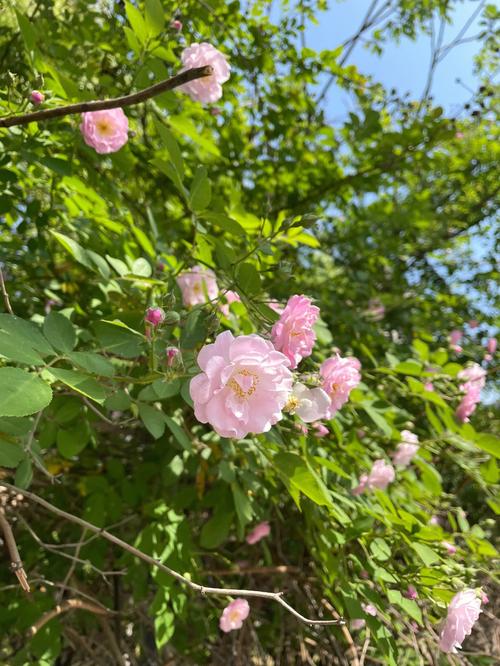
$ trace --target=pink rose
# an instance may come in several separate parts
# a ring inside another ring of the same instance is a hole
[[[282,305],[277,301],[276,300],[272,300],[267,303],[268,307],[269,307],[274,310],[277,314],[281,315],[284,309]]]
[[[390,483],[395,480],[395,473],[394,469],[390,463],[386,463],[383,459],[379,459],[374,462],[371,470],[368,475],[365,474],[360,477],[359,485],[351,491],[355,495],[359,495],[367,490],[372,490],[376,488],[384,491]]]
[[[488,340],[486,346],[487,352],[492,355],[494,355],[497,349],[497,339],[493,337]]]
[[[215,275],[210,269],[205,269],[195,265],[193,268],[178,275],[176,279],[178,285],[181,291],[183,302],[186,307],[202,304],[215,299],[219,293]]]
[[[449,336],[450,344],[452,347],[458,345],[458,344],[461,340],[463,336],[463,332],[459,330],[456,329],[451,331]]]
[[[170,26],[173,30],[177,31],[181,31],[183,26],[182,22],[180,20],[176,19],[175,19],[170,22]]]
[[[413,585],[409,585],[406,591],[403,596],[405,596],[407,599],[414,600],[418,598],[418,594],[416,589]]]
[[[395,465],[402,467],[407,467],[410,463],[419,448],[419,444],[412,444],[400,443],[397,447],[396,451],[393,455],[393,461]]]
[[[301,359],[311,355],[316,336],[313,327],[319,317],[319,308],[311,304],[311,300],[304,296],[294,295],[289,300],[279,319],[272,327],[271,338],[275,348],[285,354],[290,361],[292,369],[296,368]]]
[[[351,621],[350,626],[352,630],[357,630],[362,629],[365,625],[366,623],[364,619],[362,619],[356,618]]]
[[[477,363],[472,363],[471,365],[458,373],[457,378],[466,380],[464,384],[460,385],[460,390],[467,392],[473,388],[478,389],[476,388],[482,389],[485,385],[486,371]]]
[[[327,417],[332,418],[335,413],[347,402],[350,392],[360,383],[361,379],[360,371],[361,365],[358,359],[354,357],[341,357],[337,355],[328,359],[323,362],[320,368],[320,372],[322,379],[322,387],[331,399],[331,405]]]
[[[30,95],[30,99],[33,104],[37,106],[43,103],[45,99],[45,95],[41,92],[36,90],[33,90]]]
[[[446,550],[448,555],[452,555],[456,554],[457,550],[457,547],[453,544],[449,542],[443,540],[442,545]]]
[[[471,389],[462,399],[455,413],[456,417],[459,422],[468,422],[469,418],[476,409],[477,405],[480,401],[480,389]]]
[[[219,305],[219,307],[224,316],[228,317],[230,313],[229,305],[234,302],[241,302],[240,296],[234,291],[229,290],[224,293],[224,297],[226,302]]]
[[[433,392],[434,391],[434,387],[432,382],[426,382],[424,385],[424,389],[429,392]]]
[[[455,134],[455,138],[459,140],[463,139],[464,138],[464,134],[461,132],[456,132]]]
[[[481,600],[473,589],[466,589],[456,594],[452,599],[448,607],[447,617],[441,629],[439,646],[442,651],[449,653],[457,653],[457,649],[461,648],[462,643],[466,636],[470,635],[474,625],[478,619],[481,612]]]
[[[118,151],[128,140],[128,121],[127,117],[121,108],[103,110],[83,113],[80,127],[85,143],[96,150],[97,153],[102,154],[112,153]]]
[[[253,530],[248,534],[246,538],[246,542],[251,545],[255,544],[265,537],[269,536],[270,532],[270,527],[269,522],[265,521],[255,526]]]
[[[285,409],[287,411],[293,414],[297,414],[305,423],[316,421],[324,417],[328,411],[330,404],[330,399],[323,389],[318,387],[310,389],[298,381],[294,386]]]
[[[312,424],[315,431],[314,433],[313,433],[315,437],[320,438],[326,436],[330,433],[329,429],[320,422],[317,422]]]
[[[177,348],[172,346],[168,346],[166,349],[167,365],[168,367],[172,367],[176,361],[176,360],[180,353],[180,350]]]
[[[217,335],[215,342],[204,346],[199,353],[197,360],[202,372],[193,378],[190,383],[190,394],[194,404],[196,418],[202,423],[209,423],[221,437],[243,438],[249,433],[259,433],[266,432],[283,417],[282,411],[288,401],[293,381],[288,359],[274,348],[270,342],[254,334],[234,337],[229,330]]]
[[[226,633],[241,628],[244,620],[248,617],[250,610],[249,603],[244,599],[238,598],[229,603],[223,611],[223,612],[219,622],[219,626],[222,631]]]
[[[154,327],[156,327],[164,321],[165,317],[165,313],[161,308],[157,307],[148,308],[145,315],[145,321],[150,324]]]
[[[482,604],[486,604],[485,605],[489,603],[489,598],[485,592],[481,590],[481,600]]]
[[[434,525],[440,525],[440,519],[438,516],[434,515],[430,517],[429,524]]]
[[[222,84],[228,80],[230,76],[230,66],[223,54],[210,44],[205,42],[201,43],[195,43],[183,50],[181,57],[183,66],[181,72],[194,68],[210,65],[214,71],[212,75],[194,80],[180,86],[180,89],[187,93],[193,101],[198,101],[204,103],[210,103],[215,102],[222,97]]]
[[[376,616],[377,615],[377,611],[376,607],[372,604],[369,603],[367,604],[362,603],[361,605],[365,613],[366,613],[372,616]]]

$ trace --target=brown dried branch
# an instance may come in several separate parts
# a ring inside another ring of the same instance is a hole
[[[213,73],[213,68],[209,65],[190,69],[140,91],[112,99],[78,103],[56,108],[42,110],[26,114],[10,116],[0,118],[0,128],[4,128],[48,120],[54,118],[94,111],[130,106],[141,103],[164,92],[169,91],[193,80],[209,76]]]
[[[0,511],[0,526],[4,535],[5,544],[9,554],[11,562],[11,568],[17,577],[22,588],[26,592],[30,592],[30,588],[24,568],[10,524],[2,511]]]
[[[284,600],[282,592],[271,592],[249,589],[224,588],[210,587],[198,584],[162,563],[160,559],[155,559],[114,535],[76,516],[56,507],[32,492],[19,488],[6,482],[1,483],[6,487],[20,494],[54,514],[68,521],[78,525],[114,544],[150,565],[156,567],[171,576],[184,585],[204,596],[208,595],[263,598],[277,603],[302,622],[312,625],[344,625],[344,620],[340,618],[332,620],[316,620],[305,617]]]
[[[106,615],[109,613],[102,607],[80,599],[73,598],[65,601],[46,613],[30,627],[29,634],[33,636],[52,619],[68,611],[77,609],[86,610],[97,615]]]

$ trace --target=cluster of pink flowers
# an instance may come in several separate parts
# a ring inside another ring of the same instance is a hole
[[[234,337],[229,330],[217,335],[215,342],[204,346],[198,356],[198,364],[202,371],[190,381],[190,394],[194,404],[196,418],[202,423],[210,423],[216,432],[223,437],[243,438],[249,433],[261,433],[266,432],[283,417],[282,411],[288,401],[292,388],[293,380],[289,360],[268,341],[255,334]]]
[[[393,461],[396,466],[403,467],[408,466],[419,448],[419,441],[417,435],[407,430],[403,430],[401,433],[401,442],[397,447],[393,455]]]
[[[360,477],[359,484],[352,492],[355,495],[359,495],[368,490],[372,490],[376,488],[384,491],[390,483],[395,480],[395,472],[393,466],[382,459],[379,459],[374,462],[371,470],[368,475],[364,474]]]
[[[183,304],[187,307],[203,304],[217,298],[219,291],[215,275],[212,270],[198,266],[194,266],[193,268],[178,275],[176,279],[182,294]]]
[[[459,387],[464,395],[456,411],[456,418],[461,422],[467,422],[470,416],[475,410],[480,400],[480,393],[485,384],[486,371],[477,363],[474,363],[458,373],[458,378],[465,381]]]
[[[224,55],[209,43],[204,42],[202,43],[195,43],[185,49],[181,54],[181,58],[183,66],[181,72],[191,69],[209,65],[213,68],[213,73],[209,76],[193,80],[180,87],[180,89],[187,93],[193,101],[198,101],[204,103],[210,103],[218,101],[222,96],[222,84],[229,80],[231,68]]]
[[[311,355],[316,336],[313,327],[319,316],[319,308],[311,304],[311,300],[304,295],[294,295],[289,300],[279,319],[272,328],[271,339],[276,349],[284,354],[290,360],[291,368],[295,369],[302,359]]]
[[[331,404],[327,414],[327,418],[332,418],[335,413],[346,403],[352,390],[357,387],[361,380],[360,370],[361,366],[359,360],[354,357],[346,357],[342,358],[337,353],[336,356],[330,358],[323,362],[320,368],[320,373],[322,380],[322,387],[331,400]]]
[[[457,649],[461,648],[462,643],[466,636],[470,635],[474,625],[478,619],[481,612],[481,595],[472,589],[465,589],[454,596],[449,604],[446,618],[440,632],[440,639],[439,646],[442,651],[449,653],[457,653]]]

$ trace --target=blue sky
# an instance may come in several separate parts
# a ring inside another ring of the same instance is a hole
[[[383,45],[384,52],[381,57],[369,51],[359,41],[347,62],[356,65],[362,73],[373,75],[375,80],[381,82],[388,88],[394,87],[401,93],[410,92],[413,98],[419,99],[424,88],[430,61],[430,37],[421,34],[415,43],[405,38],[398,44],[390,40]],[[470,42],[454,48],[438,67],[434,80],[432,93],[436,102],[444,107],[447,112],[452,114],[470,98],[470,93],[455,81],[458,76],[471,89],[477,88],[477,82],[473,72],[473,60],[478,51],[478,42]],[[363,19],[371,0],[331,0],[329,10],[319,15],[320,22],[318,26],[308,25],[306,32],[306,43],[316,50],[333,49],[356,32]],[[444,44],[451,42],[467,20],[478,6],[478,0],[464,0],[454,11],[451,25],[446,27]],[[332,115],[341,117],[350,110],[352,103],[346,93],[332,86],[328,100],[328,108]],[[477,18],[467,32],[466,37],[477,34],[479,24]]]

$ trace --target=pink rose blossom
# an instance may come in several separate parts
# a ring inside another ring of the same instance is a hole
[[[283,313],[284,307],[278,301],[274,300],[267,302],[268,306],[278,314],[281,315],[282,311]]]
[[[462,347],[459,345],[450,345],[450,347],[455,353],[459,354],[463,352],[463,347]]]
[[[462,399],[455,413],[456,417],[459,422],[468,422],[469,418],[476,409],[477,405],[480,401],[480,389],[471,389]]]
[[[328,411],[330,404],[330,399],[323,389],[318,387],[310,389],[298,381],[294,386],[285,409],[287,411],[293,414],[297,414],[303,421],[307,423],[319,420],[325,416]]]
[[[30,95],[30,99],[33,104],[37,106],[43,103],[45,99],[45,95],[41,92],[36,90],[33,90]]]
[[[249,604],[245,599],[237,598],[230,603],[223,611],[222,615],[219,622],[219,626],[222,631],[226,633],[231,631],[241,629],[244,620],[248,617],[250,610]]]
[[[418,594],[416,589],[413,585],[409,585],[407,590],[406,591],[403,596],[405,596],[407,599],[414,600],[418,598]]]
[[[314,433],[313,433],[315,437],[320,438],[327,436],[330,432],[328,428],[323,424],[321,422],[317,422],[312,424],[315,431]]]
[[[376,616],[377,615],[377,611],[376,607],[372,604],[369,603],[367,604],[362,603],[361,605],[365,613],[366,613],[372,616]]]
[[[486,346],[487,352],[492,355],[496,354],[497,346],[497,339],[494,337],[488,340]]]
[[[459,389],[467,393],[472,388],[477,388],[482,389],[485,385],[486,371],[477,363],[472,363],[471,365],[458,373],[457,378],[466,380],[464,384],[460,385]]]
[[[489,603],[489,598],[485,592],[483,591],[481,591],[481,603],[485,605]]]
[[[434,386],[432,382],[426,382],[424,385],[424,389],[429,392],[433,392],[434,390]]]
[[[468,324],[471,329],[475,329],[478,328],[479,324],[480,323],[476,320],[470,320],[468,323]]]
[[[352,630],[357,630],[362,629],[365,625],[366,623],[364,619],[362,619],[356,618],[351,621],[350,625]]]
[[[434,515],[430,517],[429,524],[434,525],[440,525],[440,519],[438,516]]]
[[[320,368],[320,372],[322,379],[322,387],[331,399],[331,405],[327,417],[332,418],[335,413],[347,402],[350,392],[360,383],[361,379],[360,371],[361,365],[358,359],[354,357],[342,357],[337,355],[328,359],[323,362]]]
[[[266,432],[283,417],[282,411],[288,401],[293,381],[288,359],[274,348],[270,342],[254,334],[234,337],[229,330],[218,335],[214,343],[206,345],[199,352],[197,360],[202,372],[194,377],[190,383],[190,394],[194,404],[196,418],[202,423],[209,423],[221,437],[243,438],[249,433],[261,433]]]
[[[456,594],[452,599],[448,607],[447,617],[441,629],[439,646],[442,651],[449,653],[457,653],[457,649],[460,649],[465,637],[471,634],[472,628],[478,619],[481,612],[481,600],[473,589],[466,589]]]
[[[265,537],[269,536],[270,532],[270,527],[269,522],[265,521],[255,526],[253,530],[248,534],[246,538],[246,542],[251,545],[255,544]]]
[[[215,299],[219,293],[215,275],[210,269],[205,269],[195,265],[193,268],[178,275],[176,279],[182,294],[183,304],[187,307],[205,303]]]
[[[83,113],[80,127],[85,143],[96,150],[97,153],[102,154],[112,153],[117,151],[127,143],[128,139],[128,121],[127,117],[121,108],[115,108],[113,109],[96,111]]]
[[[449,555],[454,555],[457,551],[457,550],[456,546],[446,541],[442,541],[441,544],[446,550]]]
[[[464,138],[464,134],[461,132],[456,132],[455,134],[455,138],[458,140],[460,140]]]
[[[289,300],[279,319],[272,328],[271,339],[276,349],[285,354],[290,361],[292,369],[296,368],[301,359],[311,355],[316,336],[313,327],[319,317],[319,308],[311,304],[311,300],[304,296],[294,295]]]
[[[157,307],[153,307],[147,309],[145,316],[145,321],[150,324],[154,327],[156,327],[164,321],[165,317],[165,313],[161,308]]]
[[[491,362],[493,360],[493,356],[491,354],[487,353],[484,356],[484,361],[487,363]]]
[[[393,463],[398,466],[403,467],[407,467],[410,463],[419,448],[419,444],[412,444],[400,443],[397,447],[396,451],[393,455]]]
[[[224,293],[224,297],[226,302],[219,305],[219,307],[224,316],[228,317],[230,313],[229,305],[234,302],[241,302],[240,296],[234,291],[229,290]]]
[[[228,80],[230,76],[230,66],[224,55],[209,43],[204,42],[202,43],[195,43],[183,50],[181,57],[183,66],[181,72],[194,68],[210,65],[214,71],[212,75],[193,80],[181,86],[180,89],[187,93],[193,101],[198,101],[204,103],[212,103],[218,101],[222,96],[222,84]]]
[[[176,19],[175,19],[171,21],[170,26],[173,30],[180,31],[182,30],[183,26],[182,22],[180,20]]]
[[[355,495],[359,495],[367,490],[372,490],[376,488],[384,491],[390,483],[395,480],[395,473],[394,469],[390,463],[386,463],[383,459],[379,459],[374,462],[371,470],[368,475],[365,474],[360,477],[359,485],[351,491]]]
[[[176,360],[180,353],[180,350],[177,348],[172,346],[168,346],[166,349],[167,365],[168,367],[172,367],[176,361]]]

